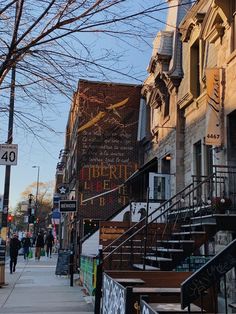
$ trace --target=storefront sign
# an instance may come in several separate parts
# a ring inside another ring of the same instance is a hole
[[[61,200],[59,203],[60,208],[60,212],[76,212],[76,200]]]
[[[215,146],[221,146],[222,142],[222,128],[221,115],[222,111],[221,96],[221,69],[215,68],[210,69],[206,69],[206,75],[207,97],[206,120],[206,129],[205,144]]]

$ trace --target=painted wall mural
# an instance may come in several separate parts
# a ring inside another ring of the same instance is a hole
[[[107,192],[120,186],[138,167],[137,140],[138,117],[140,97],[140,87],[129,85],[98,83],[83,81],[79,83],[78,102],[79,110],[78,108],[79,123],[77,131],[78,142],[79,192],[78,199],[81,216],[99,219],[105,219],[129,202],[128,192],[121,186],[117,191],[105,194],[95,198],[93,197]],[[85,199],[92,199],[85,203]]]

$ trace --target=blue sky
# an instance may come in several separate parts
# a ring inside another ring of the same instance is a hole
[[[10,198],[9,204],[12,209],[21,199],[20,193],[24,191],[26,187],[37,180],[37,169],[31,167],[34,165],[40,166],[40,176],[39,181],[44,182],[53,181],[55,178],[56,165],[59,160],[58,158],[60,150],[64,148],[64,139],[65,131],[70,104],[70,99],[57,95],[52,101],[56,106],[55,110],[46,111],[48,123],[55,129],[56,133],[51,133],[46,130],[42,131],[41,135],[43,139],[39,143],[35,137],[14,125],[14,138],[13,143],[18,145],[19,152],[18,157],[18,162],[17,166],[11,166],[11,173]],[[133,67],[134,71],[134,75],[138,77],[138,81],[115,75],[110,75],[111,81],[140,84],[147,76],[146,70],[152,53],[152,45],[153,38],[146,38],[147,44],[141,43],[138,49],[120,42],[114,39],[99,38],[99,43],[96,47],[101,50],[109,48],[122,52],[122,58],[120,62],[120,68]],[[0,143],[5,143],[7,134],[6,132],[7,120],[6,115],[4,121],[0,121],[1,125],[0,130]],[[3,194],[4,188],[5,166],[0,166],[0,194]],[[153,33],[154,34],[159,31],[158,27],[165,28],[163,24],[157,26]],[[88,35],[87,40],[94,41],[93,35]],[[162,12],[160,17],[163,21],[164,12]],[[82,79],[90,79],[83,75]],[[77,81],[81,78],[78,75]],[[76,83],[73,89],[76,90]],[[4,128],[2,123],[6,124]],[[155,3],[155,0],[150,1]]]

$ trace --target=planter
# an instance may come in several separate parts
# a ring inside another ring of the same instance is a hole
[[[226,210],[230,209],[232,203],[230,199],[225,197],[214,197],[212,200],[212,208],[215,213],[224,214]]]

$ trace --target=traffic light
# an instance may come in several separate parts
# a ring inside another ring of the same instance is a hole
[[[34,222],[34,215],[30,215],[28,219],[28,223],[33,224]]]
[[[11,214],[8,214],[8,218],[7,219],[9,223],[11,223],[13,218]]]

